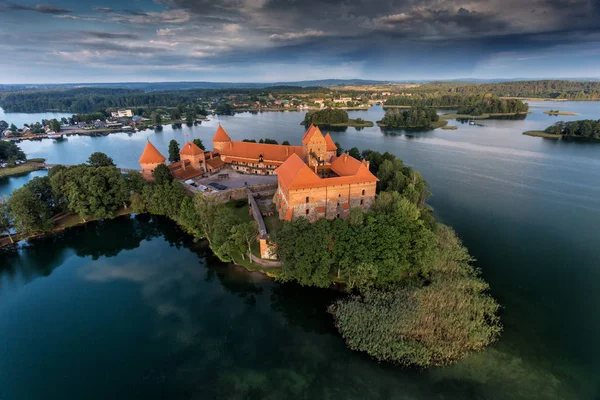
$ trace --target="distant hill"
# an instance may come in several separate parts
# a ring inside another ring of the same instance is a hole
[[[523,81],[558,80],[570,81],[591,82],[600,80],[599,78],[555,78],[533,79],[522,78],[500,79],[489,79],[461,78],[463,79],[421,80],[388,80],[338,79],[307,80],[303,81],[258,83],[254,82],[219,82],[197,81],[167,82],[126,82],[104,83],[80,83],[58,84],[0,84],[0,91],[51,90],[62,90],[80,88],[111,88],[140,90],[146,92],[197,89],[234,89],[245,88],[252,89],[259,88],[292,86],[299,87],[321,87],[344,86],[378,85],[408,83],[429,83],[434,82],[486,84],[495,83]]]

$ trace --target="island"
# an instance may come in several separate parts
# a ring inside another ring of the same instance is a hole
[[[557,110],[547,110],[549,111],[544,111],[544,115],[545,114],[552,116],[564,115],[565,116],[577,116],[580,114],[573,112],[569,112]]]
[[[354,119],[350,119],[347,112],[345,110],[330,108],[326,108],[318,111],[311,111],[307,112],[304,119],[300,124],[308,126],[312,124],[316,126],[325,127],[355,127],[359,128],[366,127],[372,127],[374,124],[370,121],[366,121],[360,118]]]
[[[94,152],[85,164],[51,167],[48,176],[35,178],[14,192],[7,201],[0,201],[0,232],[6,233],[5,243],[66,228],[75,224],[132,213],[165,215],[198,240],[204,240],[219,259],[266,273],[281,282],[292,282],[325,289],[333,286],[344,292],[329,307],[334,323],[350,349],[364,352],[378,360],[408,366],[427,367],[451,364],[494,343],[500,335],[499,305],[490,295],[488,286],[472,263],[472,258],[452,229],[436,221],[427,202],[430,193],[424,177],[392,154],[368,150],[338,154],[338,147],[329,142],[317,126],[310,125],[298,146],[236,141],[219,125],[213,139],[213,151],[202,149],[197,142],[187,142],[179,149],[176,142],[169,146],[169,162],[149,141],[141,153],[140,162],[141,171],[121,171],[108,155]],[[264,185],[244,185],[238,189],[217,184],[218,191],[194,191],[187,181],[203,174],[202,170],[219,175],[241,170],[249,181],[252,175],[276,176],[275,188],[266,194]],[[273,203],[266,208],[259,203]]]
[[[424,107],[413,107],[408,110],[403,110],[395,108],[386,110],[386,112],[382,120],[377,121],[378,126],[385,128],[398,129],[430,129],[439,128],[448,124],[447,120],[441,119],[434,108]]]
[[[538,131],[534,130],[523,132],[524,135],[556,139],[560,138],[573,139],[583,139],[596,140],[600,139],[600,120],[595,120],[588,119],[583,120],[564,122],[558,122],[554,124],[542,131]]]

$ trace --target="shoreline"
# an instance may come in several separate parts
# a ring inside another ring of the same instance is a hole
[[[552,111],[544,111],[543,113],[550,116],[557,116],[561,115],[566,116],[579,116],[579,114],[574,112],[562,111],[550,112]]]
[[[25,175],[34,171],[40,170],[45,168],[43,163],[28,161],[23,164],[13,167],[8,167],[0,168],[0,179],[16,176]]]
[[[551,139],[558,139],[562,138],[562,135],[558,134],[552,134],[542,131],[533,130],[529,131],[526,131],[521,134],[533,137],[539,137]]]
[[[390,127],[380,122],[382,121],[377,121],[377,126],[381,128],[392,129],[399,129],[415,131],[421,130],[426,131],[424,130],[429,130],[441,128],[444,129],[448,123],[448,120],[441,118],[437,121],[433,122],[428,126],[424,127]],[[446,129],[457,129],[456,127],[452,128],[450,127]]]

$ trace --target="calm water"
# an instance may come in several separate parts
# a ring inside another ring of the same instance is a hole
[[[505,333],[493,347],[452,367],[419,372],[377,364],[364,356],[345,350],[324,310],[333,294],[282,286],[233,271],[205,260],[204,254],[189,243],[179,247],[172,245],[178,235],[170,224],[129,219],[36,243],[7,258],[0,290],[0,339],[8,341],[0,346],[0,398],[36,399],[35,388],[54,385],[57,397],[73,397],[73,393],[102,397],[182,397],[265,398],[382,398],[597,399],[600,394],[600,320],[600,248],[597,243],[600,220],[600,144],[549,140],[524,136],[521,131],[544,128],[554,121],[600,117],[600,104],[591,102],[531,103],[532,113],[523,121],[504,120],[482,121],[484,128],[451,121],[459,130],[412,133],[371,128],[331,133],[343,146],[392,152],[424,174],[434,194],[430,200],[438,218],[454,227],[469,248],[501,305]],[[134,168],[148,137],[165,154],[172,137],[183,143],[187,138],[200,138],[208,145],[219,121],[235,139],[268,137],[298,145],[304,130],[299,124],[303,113],[240,114],[232,117],[214,117],[198,127],[113,135],[101,138],[73,137],[61,143],[50,141],[20,143],[29,157],[44,157],[53,163],[83,163],[92,151],[105,151],[122,167]],[[376,121],[384,114],[380,108],[350,113],[354,116]],[[541,111],[555,109],[579,112],[579,117],[549,117]],[[134,232],[154,231],[151,241],[139,238]],[[274,299],[287,304],[287,312],[273,306]],[[228,286],[257,289],[230,290]]]

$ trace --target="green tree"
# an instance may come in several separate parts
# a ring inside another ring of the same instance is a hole
[[[198,193],[194,198],[194,204],[199,217],[199,228],[202,234],[202,237],[207,239],[210,245],[212,243],[212,235],[215,225],[215,218],[217,211],[221,206],[216,198],[211,196],[206,196]]]
[[[232,257],[237,250],[235,240],[231,233],[232,233],[234,227],[241,222],[239,220],[231,209],[223,206],[224,207],[218,207],[215,215],[214,226],[211,236],[212,239],[210,243],[211,248],[220,260],[226,262],[232,261]]]
[[[250,222],[244,223],[239,224],[232,227],[231,233],[231,237],[235,248],[241,255],[244,260],[245,258],[245,254],[250,254],[252,250],[252,245],[256,242],[258,234],[258,225],[255,220]]]
[[[360,152],[357,147],[353,147],[349,150],[348,154],[352,157],[359,160],[361,159],[361,155]]]
[[[119,208],[127,205],[130,197],[126,182],[119,169],[115,167],[100,167],[77,166],[68,168],[65,172],[68,175],[64,178],[56,177],[56,181],[66,182],[61,189],[67,200],[69,210],[77,214],[85,221],[90,216],[97,218],[110,218],[115,216]]]
[[[327,287],[331,284],[328,276],[330,269],[330,256],[328,247],[330,242],[329,224],[326,220],[322,219],[312,224],[305,218],[301,218],[284,225],[277,233],[275,240],[278,255],[283,264],[283,272],[280,279],[284,281],[295,280],[302,285],[313,285],[319,287]]]
[[[160,185],[165,183],[169,183],[173,181],[173,177],[169,169],[166,165],[162,164],[159,164],[152,172],[152,176],[154,180],[154,182]]]
[[[178,142],[176,140],[172,139],[169,143],[169,161],[173,163],[174,162],[180,161],[180,153],[179,155],[180,150]]]
[[[88,165],[92,167],[107,167],[111,166],[114,167],[116,166],[112,158],[107,156],[105,153],[99,152],[95,152],[90,155],[90,156],[87,161]]]
[[[291,145],[289,141],[286,140],[282,142],[282,145],[289,146]]]
[[[206,150],[204,145],[203,144],[201,139],[197,138],[196,137],[193,141],[193,143],[197,145],[200,149],[205,150]]]
[[[202,237],[202,234],[200,226],[200,221],[201,217],[198,212],[195,206],[193,199],[185,195],[181,203],[178,221],[183,228],[189,233],[197,237]]]
[[[42,199],[35,194],[27,185],[13,191],[8,202],[15,228],[18,232],[26,235],[34,233],[42,233],[51,229],[52,223],[50,219],[52,215],[51,211]]]
[[[51,119],[53,120],[48,121],[48,123],[52,131],[59,132],[61,131],[61,126],[60,122],[56,119]]]
[[[181,209],[181,204],[185,196],[185,190],[179,182],[175,181],[160,183],[156,181],[151,184],[145,186],[142,193],[143,202],[147,211],[153,214],[160,215],[164,215],[176,221],[179,221],[179,213]]]
[[[127,189],[130,193],[136,193],[141,194],[143,190],[143,187],[147,184],[141,173],[137,171],[128,171],[124,176],[125,181]]]
[[[6,232],[11,242],[14,243],[12,236],[10,232],[13,227],[14,227],[11,214],[10,209],[8,202],[8,198],[4,197],[0,199],[0,233]]]
[[[334,143],[337,149],[336,150],[336,154],[338,157],[342,155],[344,151],[344,150],[340,144],[339,142],[336,142]]]

